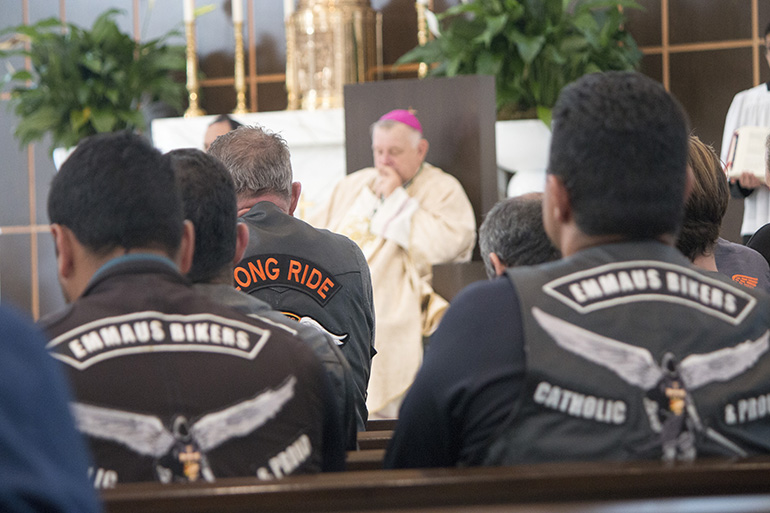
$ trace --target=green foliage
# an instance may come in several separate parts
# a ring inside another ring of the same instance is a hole
[[[52,18],[34,24],[6,28],[0,35],[15,33],[14,40],[21,43],[0,51],[0,57],[23,56],[30,58],[31,70],[18,71],[5,77],[0,83],[12,82],[11,104],[20,120],[14,134],[22,145],[40,139],[47,133],[52,134],[53,146],[72,147],[81,139],[92,134],[126,129],[143,130],[145,122],[139,110],[142,101],[162,101],[180,110],[185,96],[184,84],[174,80],[171,73],[185,70],[185,47],[165,43],[175,32],[144,43],[138,43],[119,29],[113,18],[122,11],[111,9],[100,15],[89,30]]]
[[[452,76],[462,74],[491,74],[496,76],[498,117],[509,118],[514,112],[531,111],[549,124],[551,110],[562,88],[586,73],[610,70],[628,70],[636,68],[641,56],[634,39],[622,28],[626,18],[621,9],[642,8],[632,0],[474,0],[452,7],[438,16],[443,26],[438,37],[409,51],[396,63],[419,62],[436,63],[429,73],[433,76]]]

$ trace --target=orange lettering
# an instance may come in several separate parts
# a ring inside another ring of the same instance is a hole
[[[309,289],[316,289],[321,282],[322,276],[321,272],[314,268],[311,272],[306,285]],[[312,283],[315,276],[316,279],[315,283]]]
[[[299,272],[302,267],[300,263],[295,260],[290,260],[288,273],[287,280],[292,280],[292,275],[295,275],[294,281],[300,282],[299,276]]]
[[[256,260],[257,266],[256,266],[251,262],[248,263],[251,274],[254,281],[256,282],[258,277],[264,282],[266,278],[264,270],[262,266],[262,262],[260,260]]]
[[[322,285],[319,287],[317,293],[324,299],[328,298],[327,297],[326,292],[327,292],[331,289],[330,288],[334,286],[334,283],[327,277],[324,281]]]
[[[309,267],[310,266],[306,265],[305,266],[301,282],[303,284],[305,284],[305,280],[307,275],[307,272]]]
[[[248,272],[244,268],[240,267],[235,267],[234,272],[234,278],[240,287],[236,287],[239,291],[241,287],[247,287],[251,284],[251,280]],[[245,280],[241,279],[239,274],[243,274],[245,276]]]
[[[265,264],[265,268],[267,275],[270,280],[276,280],[279,276],[280,270],[277,265],[278,263],[276,259],[271,257],[272,258],[268,258]]]

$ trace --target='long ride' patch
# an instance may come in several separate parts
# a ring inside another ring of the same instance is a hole
[[[268,254],[255,256],[241,261],[234,269],[234,277],[237,289],[247,293],[266,287],[281,286],[291,288],[307,294],[320,304],[324,306],[342,286],[331,273],[312,262],[304,259],[292,256],[279,254]]]

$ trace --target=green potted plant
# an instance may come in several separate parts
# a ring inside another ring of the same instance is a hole
[[[641,54],[633,38],[623,27],[626,19],[624,9],[641,7],[633,0],[472,0],[452,7],[437,17],[440,23],[437,36],[426,44],[412,49],[396,63],[416,62],[437,63],[428,74],[435,76],[452,76],[460,74],[490,74],[496,77],[498,119],[538,117],[550,126],[550,112],[562,88],[586,73],[608,70],[628,70],[637,67]]]
[[[13,72],[3,80],[14,85],[11,91],[11,105],[19,120],[14,134],[22,145],[41,139],[47,134],[51,135],[53,147],[72,147],[85,137],[96,133],[122,130],[142,130],[146,126],[140,108],[143,103],[161,101],[178,110],[182,108],[185,95],[184,84],[174,79],[174,72],[184,72],[186,62],[183,46],[168,44],[167,39],[176,32],[142,43],[121,32],[113,18],[122,11],[111,9],[99,16],[89,30],[52,18],[30,25],[20,25],[3,30],[0,35],[15,34],[0,47],[0,57],[23,56],[30,58],[30,69]]]

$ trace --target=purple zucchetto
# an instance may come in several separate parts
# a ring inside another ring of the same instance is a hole
[[[397,109],[389,112],[380,117],[378,121],[391,120],[396,121],[404,124],[416,130],[422,135],[422,127],[420,122],[414,114],[415,110]]]

